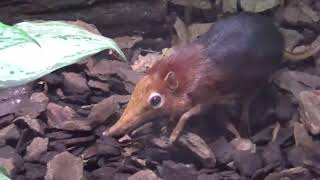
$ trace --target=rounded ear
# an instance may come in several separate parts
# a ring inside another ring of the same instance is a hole
[[[164,80],[168,85],[169,88],[173,90],[177,89],[179,87],[179,83],[177,79],[176,78],[175,73],[173,71],[169,71],[165,77]]]

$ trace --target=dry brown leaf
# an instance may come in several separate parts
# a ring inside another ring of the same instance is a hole
[[[176,42],[173,44],[180,45],[184,45],[188,43],[189,42],[190,42],[188,29],[184,22],[178,17],[177,16],[175,23],[174,22],[174,27],[176,31],[178,37],[177,42]]]
[[[222,0],[222,6],[223,12],[227,12],[232,13],[237,12],[237,0]]]
[[[168,56],[174,52],[173,48],[164,48],[161,53],[150,53],[145,56],[139,55],[138,58],[131,67],[132,67],[132,69],[138,72],[144,72],[151,67],[152,67],[153,64],[159,60],[160,60],[163,58]]]
[[[319,13],[315,11],[309,6],[306,4],[302,2],[297,3],[293,2],[287,6],[282,10],[279,12],[286,21],[293,24],[296,24],[300,22],[302,23],[306,23],[310,24],[316,22],[318,22],[320,19]]]
[[[75,25],[80,27],[90,32],[98,35],[102,35],[98,30],[95,25],[86,23],[86,22],[79,20],[75,20],[77,21],[64,21],[67,23]]]
[[[262,12],[266,10],[271,9],[279,5],[280,5],[280,0],[240,0],[240,4],[242,8],[246,11],[255,12]]]
[[[297,31],[289,29],[286,29],[280,28],[281,33],[284,35],[285,42],[285,46],[287,51],[290,51],[303,39],[305,38]]]
[[[319,97],[320,92],[319,90],[316,90],[312,91],[302,91],[299,95],[300,114],[301,120],[306,128],[311,134],[315,135],[319,135],[320,133],[320,110],[319,112],[320,95]]]
[[[135,44],[143,39],[141,36],[124,36],[120,37],[114,38],[114,40],[118,45],[121,49],[127,49],[132,48]]]
[[[199,36],[207,32],[212,25],[214,23],[195,23],[188,26],[186,26],[184,22],[179,18],[177,18],[175,23],[174,26],[175,29],[177,33],[177,37],[178,36],[175,42],[172,43],[176,46],[183,45],[185,45],[190,42],[194,40]]]
[[[199,36],[207,32],[213,24],[214,23],[197,23],[190,25],[188,28],[190,37],[189,38],[190,41],[193,41],[194,40]]]
[[[302,2],[299,3],[299,4],[301,8],[301,11],[313,20],[313,22],[318,22],[320,20],[319,13],[315,11],[309,6]]]

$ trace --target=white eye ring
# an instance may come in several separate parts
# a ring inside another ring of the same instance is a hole
[[[162,106],[164,103],[164,97],[160,94],[156,92],[153,92],[149,97],[148,101],[151,106],[155,109],[162,107]]]

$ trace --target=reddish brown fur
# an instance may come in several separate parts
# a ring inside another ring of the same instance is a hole
[[[157,62],[146,74],[152,76],[158,75],[161,80],[164,79],[168,72],[173,71],[179,83],[178,89],[173,92],[175,96],[179,97],[186,96],[190,99],[192,104],[197,103],[200,101],[207,100],[208,93],[213,95],[218,92],[212,92],[213,87],[221,82],[225,79],[222,73],[217,69],[212,66],[212,61],[209,60],[206,53],[206,49],[202,45],[193,43],[185,47],[178,49],[175,53],[168,57],[164,59]],[[154,83],[154,88],[165,94],[169,94],[169,87],[164,83]],[[221,95],[217,94],[217,98]]]
[[[110,128],[106,134],[113,135],[121,135],[136,127],[140,124],[157,116],[165,114],[169,115],[178,114],[188,116],[194,112],[194,108],[200,105],[224,103],[228,103],[238,97],[248,93],[262,85],[274,71],[279,67],[282,56],[282,52],[284,45],[283,38],[280,33],[270,20],[266,19],[259,15],[243,13],[239,15],[230,17],[218,22],[196,41],[182,48],[176,50],[174,54],[157,62],[147,73],[145,77],[137,84],[130,101],[125,111],[118,122]],[[164,102],[162,106],[156,107],[153,106],[147,101],[152,93],[159,93]],[[172,76],[168,76],[168,73],[175,74]],[[178,84],[178,88],[171,88]],[[171,77],[168,81],[166,77]],[[179,121],[180,122],[184,122],[187,120]]]
[[[134,128],[147,120],[163,115],[168,115],[170,116],[184,113],[194,105],[208,100],[208,94],[212,94],[210,98],[220,98],[224,96],[216,94],[221,91],[211,91],[215,87],[215,83],[220,81],[223,79],[219,70],[215,70],[211,63],[208,72],[208,63],[213,61],[208,60],[203,46],[199,44],[190,44],[190,45],[179,49],[173,54],[167,58],[160,60],[147,72],[145,77],[138,82],[133,93],[130,101],[120,120],[108,130],[109,135],[119,135],[129,130]],[[149,105],[148,98],[152,92],[160,93],[164,98],[164,103],[162,107],[158,109],[154,109]],[[166,78],[169,72],[173,72],[175,79],[178,83],[178,87],[175,89],[170,88],[170,83]]]

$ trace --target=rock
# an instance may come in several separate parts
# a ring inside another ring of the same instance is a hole
[[[302,148],[303,147],[299,147],[295,146],[294,147],[290,149],[287,153],[287,159],[289,164],[293,167],[297,167],[302,166],[300,167],[304,166],[304,161],[303,163],[305,156],[304,157],[304,152]]]
[[[251,178],[252,179],[262,179],[264,178],[269,174],[274,171],[282,168],[283,167],[279,166],[279,164],[268,164],[266,165],[262,168],[256,171]]]
[[[9,175],[10,176],[11,176],[17,172],[23,165],[23,160],[20,156],[20,155],[16,153],[15,149],[14,149],[9,146],[4,146],[6,147],[0,147],[0,167],[3,167]]]
[[[82,152],[84,151],[85,147],[78,146],[80,147],[74,146],[74,148],[73,146],[71,150],[68,151],[71,153],[75,156],[78,157],[80,157]],[[96,160],[96,159],[94,156],[92,159]]]
[[[185,148],[186,148],[192,152],[191,156],[196,156],[202,162],[204,166],[210,167],[214,167],[216,162],[215,156],[209,147],[203,139],[197,135],[193,133],[185,133],[187,134],[183,134],[178,140],[179,145],[180,145]]]
[[[81,156],[83,159],[87,159],[94,156],[104,155],[107,156],[116,156],[120,155],[120,149],[114,146],[107,144],[99,143],[95,143],[95,144],[85,149],[81,155]]]
[[[110,90],[110,85],[106,83],[98,81],[93,80],[89,80],[88,85],[90,88],[101,90],[105,92],[109,92]]]
[[[255,172],[263,167],[263,162],[261,158],[258,154],[254,153],[249,152],[251,151],[247,151],[239,150],[241,151],[236,151],[236,153],[234,155],[234,163],[235,167],[239,170],[240,174],[244,176],[251,177]]]
[[[133,83],[131,84],[136,84],[138,80],[142,77],[142,74],[139,74],[131,69],[129,65],[123,62],[118,61],[102,60],[98,61],[98,62],[91,60],[92,61],[88,61],[87,66],[88,69],[87,74],[91,77],[97,78],[103,81],[110,80],[111,76],[117,75],[116,76],[120,77],[123,81]]]
[[[49,138],[43,138],[37,137],[35,138],[34,138],[30,145],[27,147],[27,151],[25,157],[26,160],[31,161],[39,161],[41,157],[42,154],[47,151]]]
[[[40,164],[30,163],[25,163],[24,166],[25,172],[26,170],[25,177],[28,179],[40,179],[44,177],[46,173],[46,166]]]
[[[236,149],[240,151],[249,151],[254,153],[255,151],[256,153],[256,145],[252,143],[252,141],[248,139],[238,138],[236,138],[232,140],[231,143],[235,148]]]
[[[300,41],[304,39],[304,37],[297,31],[289,29],[286,29],[280,28],[281,33],[284,35],[285,42],[285,46],[287,51],[292,51],[292,50]]]
[[[114,180],[128,180],[128,179],[131,175],[132,174],[122,173],[116,173],[114,176]]]
[[[235,151],[235,147],[231,144],[223,137],[222,137],[210,144],[209,145],[214,154],[217,161],[217,163],[222,164],[226,164],[232,161],[232,157]]]
[[[6,140],[4,139],[0,139],[0,147],[6,146]]]
[[[65,107],[50,102],[47,107],[47,111],[48,123],[49,127],[52,128],[67,130],[74,131],[78,130],[81,131],[88,131],[92,130],[90,124],[77,114],[74,110],[67,106]]]
[[[241,6],[245,11],[256,12],[256,13],[265,11],[269,9],[271,9],[279,5],[280,5],[280,0],[240,0],[240,4]]]
[[[10,125],[1,129],[0,130],[0,139],[3,140],[18,140],[20,135],[20,134],[17,127],[13,124]]]
[[[99,96],[90,96],[90,101],[92,104],[96,104],[100,102],[105,99],[105,97]]]
[[[64,152],[55,156],[52,160],[48,162],[47,166],[47,170],[45,178],[45,180],[71,180],[69,179],[76,180],[82,180],[83,178],[83,162],[81,158],[78,158],[72,155],[72,154],[68,152]]]
[[[26,126],[32,130],[42,135],[44,135],[44,132],[47,127],[47,125],[42,121],[38,119],[31,118],[28,116],[24,116],[22,117],[17,117],[19,118],[15,119],[15,123],[19,126],[21,126],[26,127]]]
[[[164,149],[168,147],[168,145],[169,139],[166,137],[162,137],[164,136],[157,138],[153,138],[151,141],[151,143],[157,147]]]
[[[92,172],[90,178],[91,176],[92,180],[103,180],[114,179],[115,173],[118,171],[114,168],[110,167],[102,167],[98,169],[97,169]]]
[[[89,91],[90,90],[87,84],[87,80],[81,75],[76,73],[70,72],[66,73],[63,73],[64,81],[63,80],[64,87],[64,91],[68,93],[75,94],[83,94]]]
[[[310,90],[314,90],[319,87],[320,87],[320,77],[303,72],[287,70],[282,70],[275,74],[273,80],[280,88],[292,93],[297,100],[300,96],[300,92]]]
[[[172,161],[164,161],[162,164],[162,168],[160,171],[160,175],[162,179],[169,180],[175,180],[179,179],[188,180],[197,180],[198,173],[195,170],[193,166],[180,163],[176,163]]]
[[[320,91],[316,90],[318,91],[305,91],[301,92],[299,97],[300,111],[301,120],[305,126],[308,130],[310,132],[314,135],[316,135],[320,134],[320,112],[318,107],[320,102]]]
[[[271,127],[267,127],[262,130],[258,132],[253,136],[250,138],[252,142],[253,143],[257,145],[264,145],[268,143],[268,142],[272,140],[272,138],[273,128]]]
[[[41,157],[39,161],[40,163],[45,164],[46,164],[51,160],[58,154],[60,153],[57,151],[49,151],[45,153],[44,153]]]
[[[172,157],[170,153],[170,152],[167,151],[169,150],[157,148],[146,148],[143,153],[144,158],[145,157],[147,157],[148,160],[153,161],[162,162],[168,160],[170,160]]]
[[[305,147],[303,147],[304,155],[303,164],[304,162],[304,167],[305,167],[311,171],[319,176],[320,174],[320,154],[318,150],[320,149],[320,143],[318,142],[314,142],[311,146]]]
[[[57,85],[63,82],[63,77],[59,75],[58,75],[55,73],[51,73],[47,75],[46,75],[43,77],[41,79],[46,82],[50,85]]]
[[[115,96],[112,96],[103,100],[97,104],[94,105],[88,117],[88,121],[90,121],[91,125],[94,126],[100,125],[100,124],[104,122],[112,115],[117,112],[120,108],[119,104],[121,101],[123,97],[124,96],[113,95]]]
[[[14,119],[14,118],[13,114],[8,114],[10,115],[7,115],[0,117],[0,127],[3,127],[7,125],[11,124]]]
[[[282,128],[282,126],[279,130],[279,131],[275,140],[275,143],[279,144],[281,147],[285,147],[291,144],[291,146],[294,142],[294,134],[293,130],[294,131],[293,127],[286,127]]]
[[[198,180],[219,180],[219,176],[216,174],[200,174],[197,179]]]
[[[85,144],[87,143],[95,140],[95,136],[91,135],[91,136],[84,137],[80,137],[67,139],[56,140],[49,143],[49,146],[55,146],[59,144],[63,144],[67,146],[72,145],[81,144]]]
[[[266,180],[271,180],[288,179],[301,180],[305,180],[310,179],[310,180],[314,178],[308,170],[302,167],[297,167],[295,168],[287,169],[280,172],[277,172],[269,174],[265,179]]]
[[[282,153],[279,145],[271,142],[265,147],[262,150],[261,156],[263,160],[265,165],[274,164],[276,168],[276,166],[280,166],[283,161]]]
[[[239,174],[236,173],[238,172],[232,171],[223,171],[216,174],[219,176],[219,179],[228,180],[239,180],[241,179]]]
[[[29,129],[24,129],[20,131],[20,139],[19,139],[15,148],[17,152],[17,153],[21,154],[22,153],[26,150],[26,148],[33,139],[35,136],[35,135],[34,131],[33,131]]]
[[[45,111],[48,103],[49,101],[49,99],[46,94],[37,92],[32,94],[28,103],[29,104],[24,106],[24,107],[14,113],[18,116],[27,116],[31,118],[35,118],[39,116],[41,112]]]
[[[294,133],[295,145],[297,146],[304,147],[308,147],[312,146],[313,142],[312,138],[308,133],[303,124],[296,122],[294,124]]]
[[[142,170],[134,174],[127,179],[129,180],[160,180],[159,176],[158,178],[157,176],[153,171],[146,169],[148,170]]]
[[[29,96],[30,95],[32,91],[30,85],[26,85],[24,86],[20,86],[12,88],[4,89],[5,90],[0,90],[0,117],[13,113],[14,113],[25,107],[29,105],[30,101]]]
[[[55,132],[47,133],[46,136],[48,138],[56,140],[63,139],[67,139],[72,137],[72,134],[65,131],[57,131]]]
[[[295,115],[297,111],[297,107],[296,103],[295,103],[290,94],[284,94],[286,95],[281,94],[278,98],[279,100],[274,110],[273,114],[277,120],[281,123],[282,122],[287,122],[292,119],[294,115]]]
[[[138,127],[130,133],[130,135],[132,138],[139,137],[150,134],[154,131],[153,127],[154,123],[152,122],[146,122],[146,123],[142,125],[139,127]]]

